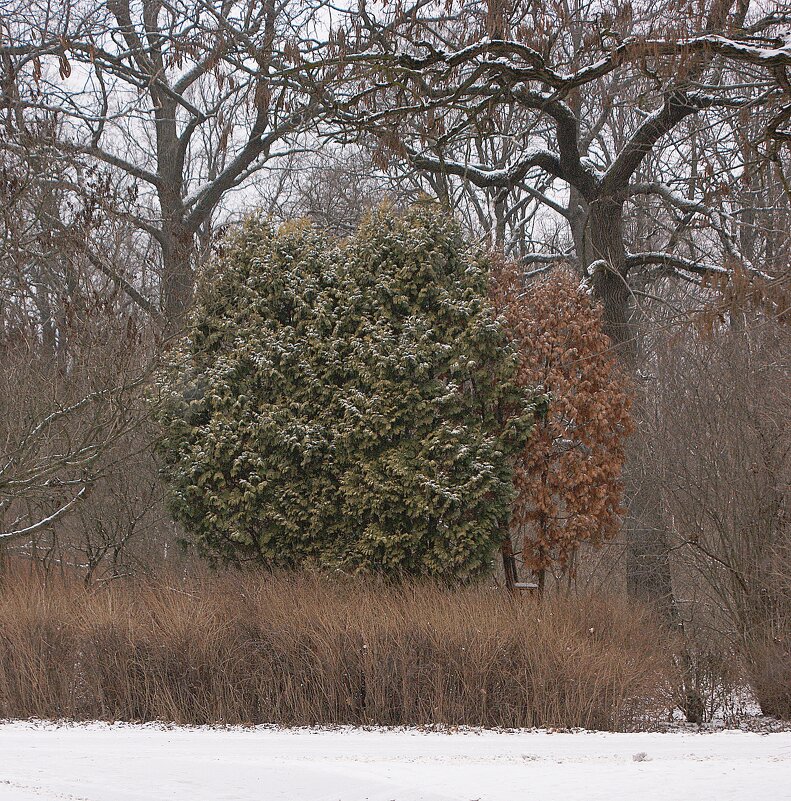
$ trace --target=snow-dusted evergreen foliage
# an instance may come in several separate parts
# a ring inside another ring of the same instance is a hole
[[[527,438],[536,406],[514,383],[516,359],[487,299],[487,262],[468,252],[456,223],[431,204],[420,204],[402,217],[385,207],[372,214],[346,243],[332,242],[306,223],[290,224],[275,232],[263,221],[249,221],[226,245],[204,279],[188,336],[162,378],[160,416],[166,434],[162,447],[178,519],[205,549],[229,558],[254,557],[277,567],[311,563],[324,567],[466,578],[486,570],[508,519],[513,492],[510,456]]]

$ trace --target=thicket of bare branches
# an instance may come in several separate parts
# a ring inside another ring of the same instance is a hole
[[[791,667],[791,597],[788,578],[791,567],[791,439],[788,422],[791,417],[791,342],[788,329],[760,316],[746,314],[738,326],[721,327],[713,333],[685,336],[659,350],[651,427],[651,463],[661,489],[664,515],[673,547],[679,611],[689,633],[700,642],[725,640],[745,661],[760,705],[766,713],[789,717],[791,706],[788,678]]]

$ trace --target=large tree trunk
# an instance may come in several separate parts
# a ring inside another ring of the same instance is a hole
[[[183,185],[185,151],[179,139],[176,125],[177,105],[174,99],[158,89],[152,89],[152,96],[157,107],[156,118],[156,141],[158,174],[161,182],[158,188],[159,203],[162,216],[162,237],[160,241],[162,248],[161,309],[164,318],[165,334],[171,336],[180,333],[192,300],[194,285],[193,261],[195,252],[195,231],[186,225],[186,211],[183,201],[184,189]]]
[[[623,236],[623,218],[622,201],[613,197],[596,198],[590,205],[585,234],[585,263],[591,271],[594,291],[603,304],[605,328],[623,360],[633,369],[635,356],[633,328],[631,322],[631,296],[627,282]]]
[[[638,433],[629,446],[624,472],[627,514],[624,523],[624,531],[626,542],[626,568],[627,590],[630,596],[638,598],[652,604],[667,622],[674,626],[678,625],[674,605],[669,554],[669,540],[661,509],[660,487],[656,476],[652,475],[646,459],[648,448],[640,441]]]
[[[624,525],[627,553],[626,567],[628,592],[655,605],[669,624],[674,624],[673,597],[669,555],[669,542],[661,511],[661,500],[658,481],[650,474],[645,458],[645,447],[640,447],[639,430],[632,440],[624,470],[627,512]],[[591,202],[585,234],[585,263],[591,267],[594,292],[603,304],[605,327],[628,371],[636,376],[638,367],[637,329],[632,320],[632,297],[627,281],[626,255],[623,240],[623,215],[622,200],[616,197],[602,197]],[[638,383],[636,405],[637,419],[646,412],[646,405]]]
[[[177,334],[183,326],[186,314],[191,304],[194,286],[194,271],[193,267],[194,243],[194,236],[182,226],[175,225],[167,231],[162,250],[161,306],[165,324],[165,333],[169,335]]]

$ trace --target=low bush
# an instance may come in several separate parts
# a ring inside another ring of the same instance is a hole
[[[612,598],[511,598],[483,585],[452,590],[431,584],[398,585],[297,574],[268,576],[233,573],[177,580],[160,579],[145,586],[122,581],[87,590],[77,581],[52,581],[45,587],[28,575],[4,575],[0,581],[0,716],[145,721],[160,720],[188,724],[465,724],[495,727],[551,726],[620,730],[636,727],[665,713],[672,666],[666,635],[650,614]]]

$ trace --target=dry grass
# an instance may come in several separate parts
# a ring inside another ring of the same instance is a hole
[[[140,584],[118,582],[88,590],[75,581],[52,580],[45,586],[35,577],[17,572],[0,576],[0,718],[28,717],[242,724],[464,724],[505,727],[548,726],[617,730],[635,727],[663,710],[672,666],[666,636],[649,614],[617,600],[593,597],[514,601],[485,586],[450,591],[430,584],[401,586],[329,579],[307,574],[275,576],[226,574]]]

